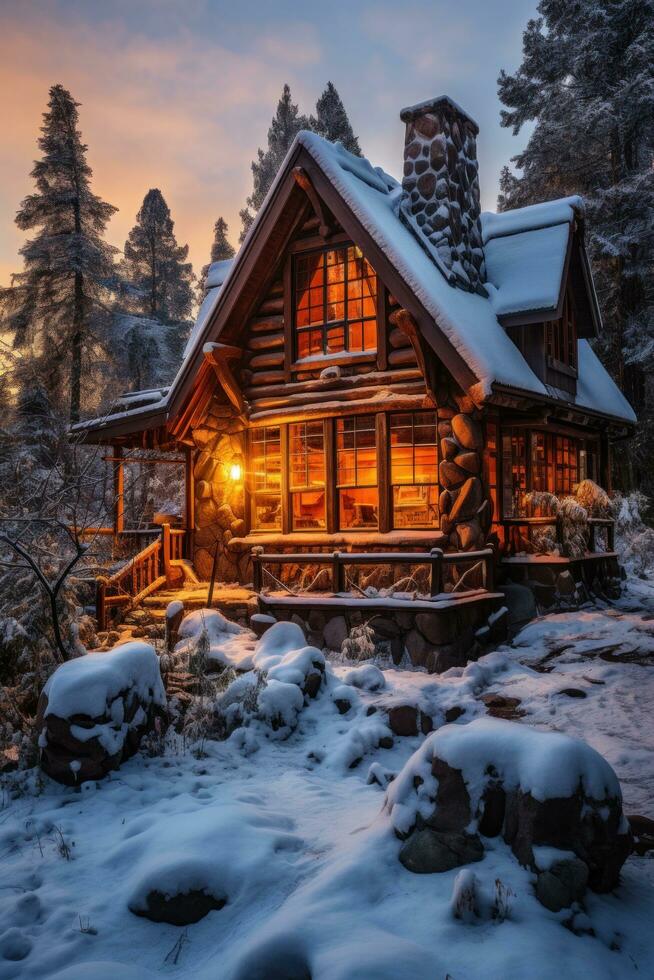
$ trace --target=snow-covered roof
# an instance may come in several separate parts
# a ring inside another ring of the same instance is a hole
[[[488,278],[488,298],[450,284],[426,249],[419,230],[409,227],[400,210],[402,186],[382,169],[309,131],[299,132],[235,259],[212,264],[207,279],[208,289],[185,348],[183,362],[172,385],[155,407],[167,411],[192,362],[207,341],[218,339],[209,333],[214,316],[237,275],[239,266],[266,215],[267,208],[300,148],[308,153],[345,204],[392,265],[477,380],[473,395],[479,402],[491,395],[496,385],[547,398],[571,399],[562,392],[554,392],[538,378],[497,318],[507,313],[556,308],[559,296],[571,225],[584,208],[580,197],[572,197],[497,214],[485,212],[481,217]],[[579,380],[574,405],[629,422],[636,422],[634,412],[585,340],[579,340]],[[141,404],[133,409],[135,414],[145,409]]]
[[[571,197],[499,213],[483,212],[481,220],[487,278],[486,286],[493,309],[499,317],[518,313],[556,309],[561,293],[571,230],[575,217],[583,213],[583,203],[580,197]]]

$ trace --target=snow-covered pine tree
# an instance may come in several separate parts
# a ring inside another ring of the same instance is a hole
[[[120,372],[130,388],[136,390],[170,383],[179,365],[185,341],[191,325],[190,320],[194,299],[195,278],[188,257],[188,245],[178,245],[174,231],[174,222],[167,204],[159,188],[147,192],[125,244],[123,260],[121,264],[123,303],[123,310],[117,313],[114,326],[114,337],[120,338],[120,348],[123,359]]]
[[[505,209],[578,192],[585,197],[589,244],[604,321],[604,332],[597,345],[598,352],[636,409],[640,419],[632,453],[645,492],[654,493],[654,194],[654,2],[642,0],[540,0],[537,19],[529,21],[523,36],[523,61],[515,74],[499,73],[499,98],[508,109],[502,111],[502,125],[518,133],[526,122],[536,122],[524,151],[511,159],[519,173],[503,168],[498,206]]]
[[[266,150],[258,149],[257,158],[251,165],[253,177],[253,191],[247,199],[247,207],[240,214],[243,224],[240,240],[242,242],[274,179],[285,156],[299,130],[309,128],[309,119],[299,113],[298,105],[292,102],[290,86],[285,84],[268,132]]]
[[[193,304],[193,287],[194,277],[191,264],[188,260],[188,245],[177,245],[170,210],[160,190],[155,188],[147,192],[125,244],[122,271],[132,288],[133,301],[139,312],[166,323],[185,321],[190,315]]]
[[[310,129],[332,142],[340,141],[347,150],[354,155],[361,156],[361,150],[358,139],[354,133],[342,101],[338,92],[332,82],[328,81],[327,85],[316,104],[316,116],[310,116]]]
[[[13,276],[11,286],[0,293],[3,327],[12,334],[14,346],[30,358],[32,368],[39,378],[53,404],[68,404],[70,421],[79,420],[83,394],[82,377],[90,378],[92,373],[84,368],[97,352],[97,338],[103,334],[107,318],[107,298],[112,285],[114,248],[102,240],[105,228],[116,208],[102,200],[91,191],[92,172],[86,160],[87,147],[82,141],[78,123],[78,104],[62,85],[54,85],[51,89],[38,144],[42,154],[31,172],[37,188],[21,204],[15,220],[20,230],[36,232],[20,250],[24,260],[24,271]]]
[[[211,264],[215,262],[233,258],[235,254],[235,250],[227,238],[228,226],[224,219],[221,215],[216,221],[214,225],[214,238],[211,249],[210,258],[210,262],[203,267],[199,279],[199,294],[201,299],[204,293],[204,284]]]

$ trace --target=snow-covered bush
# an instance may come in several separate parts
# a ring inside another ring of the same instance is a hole
[[[573,496],[566,496],[560,501],[559,508],[564,553],[567,557],[576,558],[581,557],[586,553],[587,547],[588,521],[588,512]]]
[[[375,653],[374,631],[368,623],[366,622],[352,628],[349,634],[343,641],[341,647],[341,653],[346,659],[354,661],[361,660],[367,660],[373,657]]]
[[[617,495],[615,500],[616,518],[616,543],[621,557],[635,574],[645,574],[654,570],[654,530],[645,524],[643,516],[649,504],[648,497],[637,491],[624,496]]]

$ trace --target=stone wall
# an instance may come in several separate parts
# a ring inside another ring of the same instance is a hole
[[[232,538],[242,536],[245,531],[245,507],[243,479],[236,481],[230,476],[231,466],[240,465],[242,475],[245,471],[245,431],[229,405],[220,403],[214,398],[205,419],[192,433],[197,452],[194,460],[195,505],[194,565],[200,579],[210,580],[215,549],[218,545],[217,581],[226,582],[248,581],[247,556],[242,551],[227,547]]]
[[[427,249],[439,262],[451,279],[461,286],[484,294],[485,270],[480,221],[480,199],[476,150],[477,125],[451,100],[445,97],[401,110],[401,119],[406,123],[402,212]]]
[[[301,626],[310,645],[340,651],[343,642],[355,628],[366,624],[373,630],[373,641],[378,653],[387,655],[398,665],[406,654],[414,666],[425,668],[428,673],[440,673],[455,666],[464,666],[482,654],[487,643],[501,642],[506,636],[507,621],[505,612],[500,612],[501,597],[478,598],[474,601],[454,600],[449,606],[434,610],[426,608],[427,603],[405,602],[405,608],[399,608],[397,603],[385,609],[367,604],[364,598],[353,603],[332,601],[327,604],[317,601],[313,607],[309,595],[301,605],[278,597],[259,597],[260,611],[271,619],[260,624],[265,628],[274,621],[292,621]]]

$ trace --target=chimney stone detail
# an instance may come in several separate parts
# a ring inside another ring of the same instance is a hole
[[[417,233],[422,244],[437,262],[451,283],[486,295],[484,288],[485,271],[480,219],[480,198],[476,150],[477,124],[455,103],[445,96],[403,109],[400,115],[406,126],[401,214]]]

